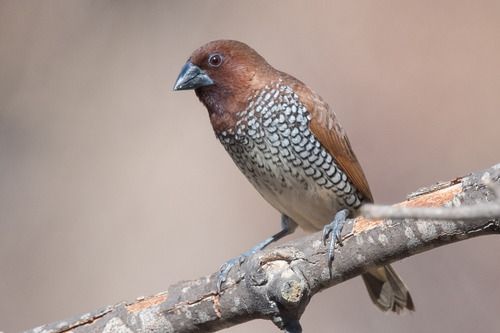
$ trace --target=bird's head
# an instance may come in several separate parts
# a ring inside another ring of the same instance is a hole
[[[206,44],[194,51],[187,62],[183,67],[174,85],[174,90],[187,90],[194,89],[201,102],[207,107],[214,128],[222,126],[221,122],[228,126],[234,119],[234,114],[245,109],[248,104],[248,97],[266,81],[265,76],[271,74],[274,69],[255,50],[243,43],[231,40],[217,40]]]

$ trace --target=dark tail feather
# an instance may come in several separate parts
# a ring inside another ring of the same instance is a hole
[[[415,308],[412,299],[407,287],[391,265],[387,265],[376,269],[362,275],[363,279],[373,302],[378,308],[385,312],[390,310],[398,314],[407,309],[414,312]]]

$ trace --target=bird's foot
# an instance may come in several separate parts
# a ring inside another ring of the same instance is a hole
[[[217,293],[220,294],[221,293],[222,285],[226,280],[229,272],[233,266],[237,263],[240,265],[244,262],[246,258],[251,256],[255,254],[266,247],[270,244],[280,239],[289,234],[293,233],[297,226],[295,222],[286,215],[282,215],[281,222],[282,230],[260,243],[255,246],[247,252],[241,255],[237,258],[232,259],[222,265],[219,270],[219,276],[217,280]]]
[[[345,224],[347,216],[350,210],[344,209],[336,213],[334,220],[323,228],[323,241],[326,246],[327,240],[331,233],[330,243],[328,249],[328,264],[330,272],[332,268],[332,263],[334,259],[334,251],[336,242],[339,246],[343,246],[342,239],[342,234],[341,236],[342,229]]]
[[[226,280],[229,272],[233,267],[236,264],[241,265],[246,259],[246,258],[255,253],[256,252],[252,249],[246,253],[242,254],[238,257],[232,259],[221,265],[219,269],[219,275],[217,281],[217,293],[221,295],[222,286],[223,284]]]

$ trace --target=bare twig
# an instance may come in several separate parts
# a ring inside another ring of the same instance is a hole
[[[500,186],[492,180],[490,173],[485,173],[482,179],[484,185],[493,192],[495,200],[472,206],[432,207],[414,207],[404,206],[404,204],[391,206],[384,205],[368,204],[362,206],[362,215],[367,218],[372,219],[399,219],[403,218],[412,219],[427,219],[450,220],[466,220],[482,218],[496,217],[500,217]]]

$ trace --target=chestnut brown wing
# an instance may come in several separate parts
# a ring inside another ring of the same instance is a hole
[[[336,115],[327,103],[323,101],[321,97],[307,88],[301,88],[307,90],[299,94],[301,100],[308,110],[311,116],[310,129],[317,138],[335,159],[339,165],[354,185],[362,194],[368,202],[373,202],[373,197],[366,178],[362,169],[352,149],[347,135],[337,120]]]

